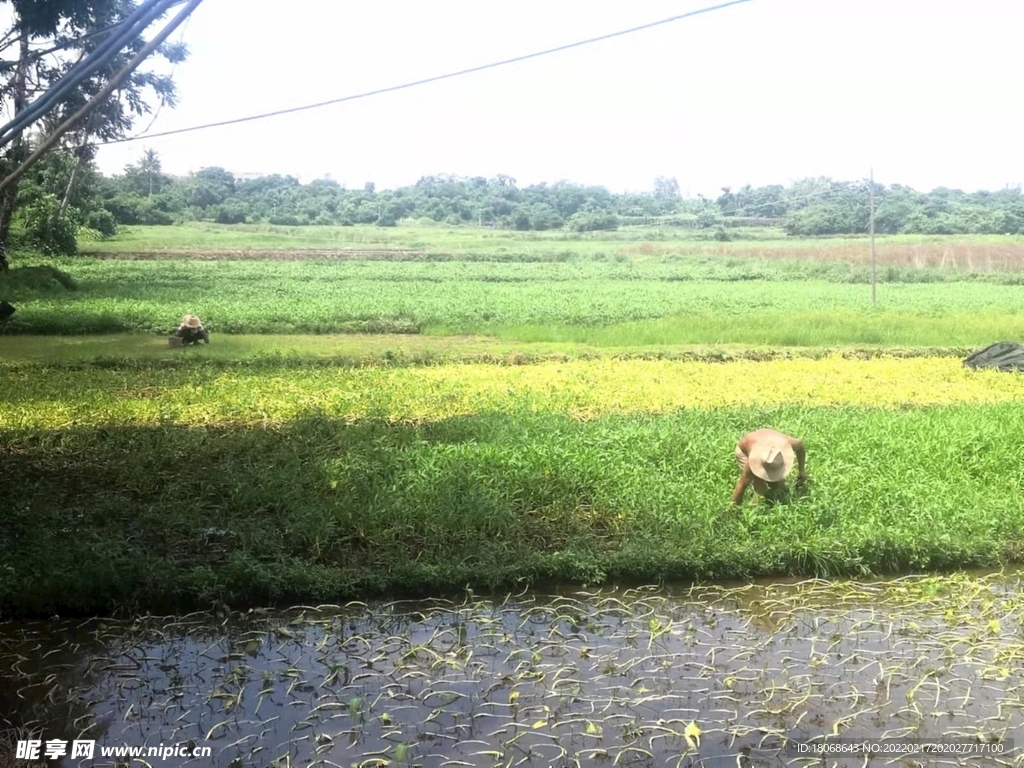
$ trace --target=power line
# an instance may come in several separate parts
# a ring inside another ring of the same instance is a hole
[[[14,116],[9,122],[0,128],[0,145],[8,143],[20,135],[21,131],[52,108],[64,94],[78,85],[102,66],[113,60],[121,49],[170,8],[178,4],[178,0],[146,0],[126,18],[116,34],[108,38],[74,65],[49,89],[40,97]],[[27,63],[23,62],[18,66],[25,67]]]
[[[410,82],[311,104],[239,118],[150,134],[144,134],[97,143],[99,146],[161,137],[253,121],[322,107],[401,90],[519,62],[626,35],[706,13],[745,3],[752,0],[731,0],[712,6],[706,7],[635,27],[532,53]]]
[[[27,60],[31,62],[45,56],[67,48],[76,46],[124,25],[125,21],[118,21],[107,26],[87,33],[75,38],[70,38],[54,45],[49,49],[33,51]],[[7,38],[17,33],[17,27],[0,40],[0,51],[4,50],[12,45],[14,41],[8,42]],[[0,71],[11,68],[17,65],[19,61],[0,60]],[[167,7],[172,8],[187,1],[185,0],[175,0]]]
[[[26,60],[32,62],[47,55],[72,47],[78,46],[93,38],[124,26],[125,21],[119,21],[74,38],[70,38],[49,48],[32,52]],[[3,60],[0,64],[0,69],[15,67],[19,61]],[[168,9],[181,4],[187,0],[173,0]]]
[[[22,164],[0,182],[0,193],[14,183],[75,123],[90,112],[119,86],[124,79],[137,69],[146,58],[163,43],[170,34],[199,6],[203,0],[188,0],[184,8],[155,36],[148,42],[130,62],[120,69],[90,101],[55,129]]]

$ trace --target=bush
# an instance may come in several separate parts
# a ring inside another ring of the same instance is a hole
[[[564,225],[564,221],[557,211],[549,205],[541,203],[532,205],[529,211],[530,221],[531,228],[536,231],[545,231],[558,228]]]
[[[174,223],[173,216],[166,211],[160,209],[156,200],[152,198],[144,198],[133,193],[122,193],[104,202],[104,207],[112,213],[117,223],[127,225],[170,225]]]
[[[581,212],[574,213],[566,222],[566,226],[574,231],[579,232],[613,230],[618,229],[618,218],[614,213],[598,212]]]
[[[299,226],[301,225],[298,217],[292,214],[284,214],[280,215],[271,215],[268,220],[271,225],[282,226]]]
[[[699,212],[696,217],[696,223],[698,227],[705,229],[713,227],[717,221],[718,217],[712,210],[706,208]]]
[[[103,209],[99,209],[88,214],[86,221],[86,226],[91,229],[98,231],[104,237],[112,237],[116,235],[118,226],[116,218],[109,210]]]
[[[48,255],[73,255],[77,253],[77,234],[78,224],[74,219],[74,209],[69,208],[63,216],[59,212],[60,203],[53,194],[43,194],[20,211],[23,222],[23,236],[27,244]]]
[[[246,211],[240,205],[227,203],[214,207],[214,219],[216,223],[225,224],[235,224],[246,223],[247,218]]]
[[[835,204],[825,203],[814,205],[795,211],[788,216],[785,226],[787,234],[797,236],[808,237],[854,233],[863,231],[856,226],[850,210]]]

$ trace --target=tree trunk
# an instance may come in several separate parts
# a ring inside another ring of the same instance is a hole
[[[76,162],[72,169],[63,199],[59,207],[58,216],[61,217],[65,215],[76,187],[79,175],[79,170],[82,164],[82,156],[80,151],[76,155]]]
[[[27,105],[27,73],[29,52],[29,34],[23,28],[20,32],[19,63],[15,77],[13,95],[13,111],[15,116],[21,113]],[[0,270],[7,271],[6,246],[14,211],[18,184],[14,183],[4,189],[0,197]],[[7,155],[8,164],[7,173],[13,172],[25,158],[25,147],[21,130],[13,136]]]

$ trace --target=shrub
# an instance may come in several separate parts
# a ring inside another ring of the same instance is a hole
[[[580,232],[610,230],[614,230],[618,228],[618,218],[614,213],[596,212],[581,212],[574,213],[566,222],[566,226],[574,231]]]
[[[246,212],[244,208],[236,204],[227,203],[219,205],[214,208],[214,218],[215,222],[223,224],[235,224],[246,223],[247,217]]]
[[[104,237],[113,237],[117,232],[118,223],[116,217],[108,210],[101,208],[88,214],[86,221],[86,226],[98,232]]]
[[[714,212],[709,209],[705,209],[699,212],[696,218],[697,227],[707,229],[714,226],[718,218]]]
[[[53,194],[43,194],[20,211],[24,223],[23,236],[29,245],[48,255],[73,255],[77,253],[77,232],[78,224],[74,219],[74,208],[62,215],[59,213],[60,203]]]

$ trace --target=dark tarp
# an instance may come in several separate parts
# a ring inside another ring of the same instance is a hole
[[[1024,372],[1024,346],[1019,343],[1010,341],[1002,341],[990,345],[972,354],[963,360],[963,365],[972,369],[990,368],[1010,372]]]
[[[0,301],[0,321],[6,320],[16,312],[15,307],[5,301]]]

